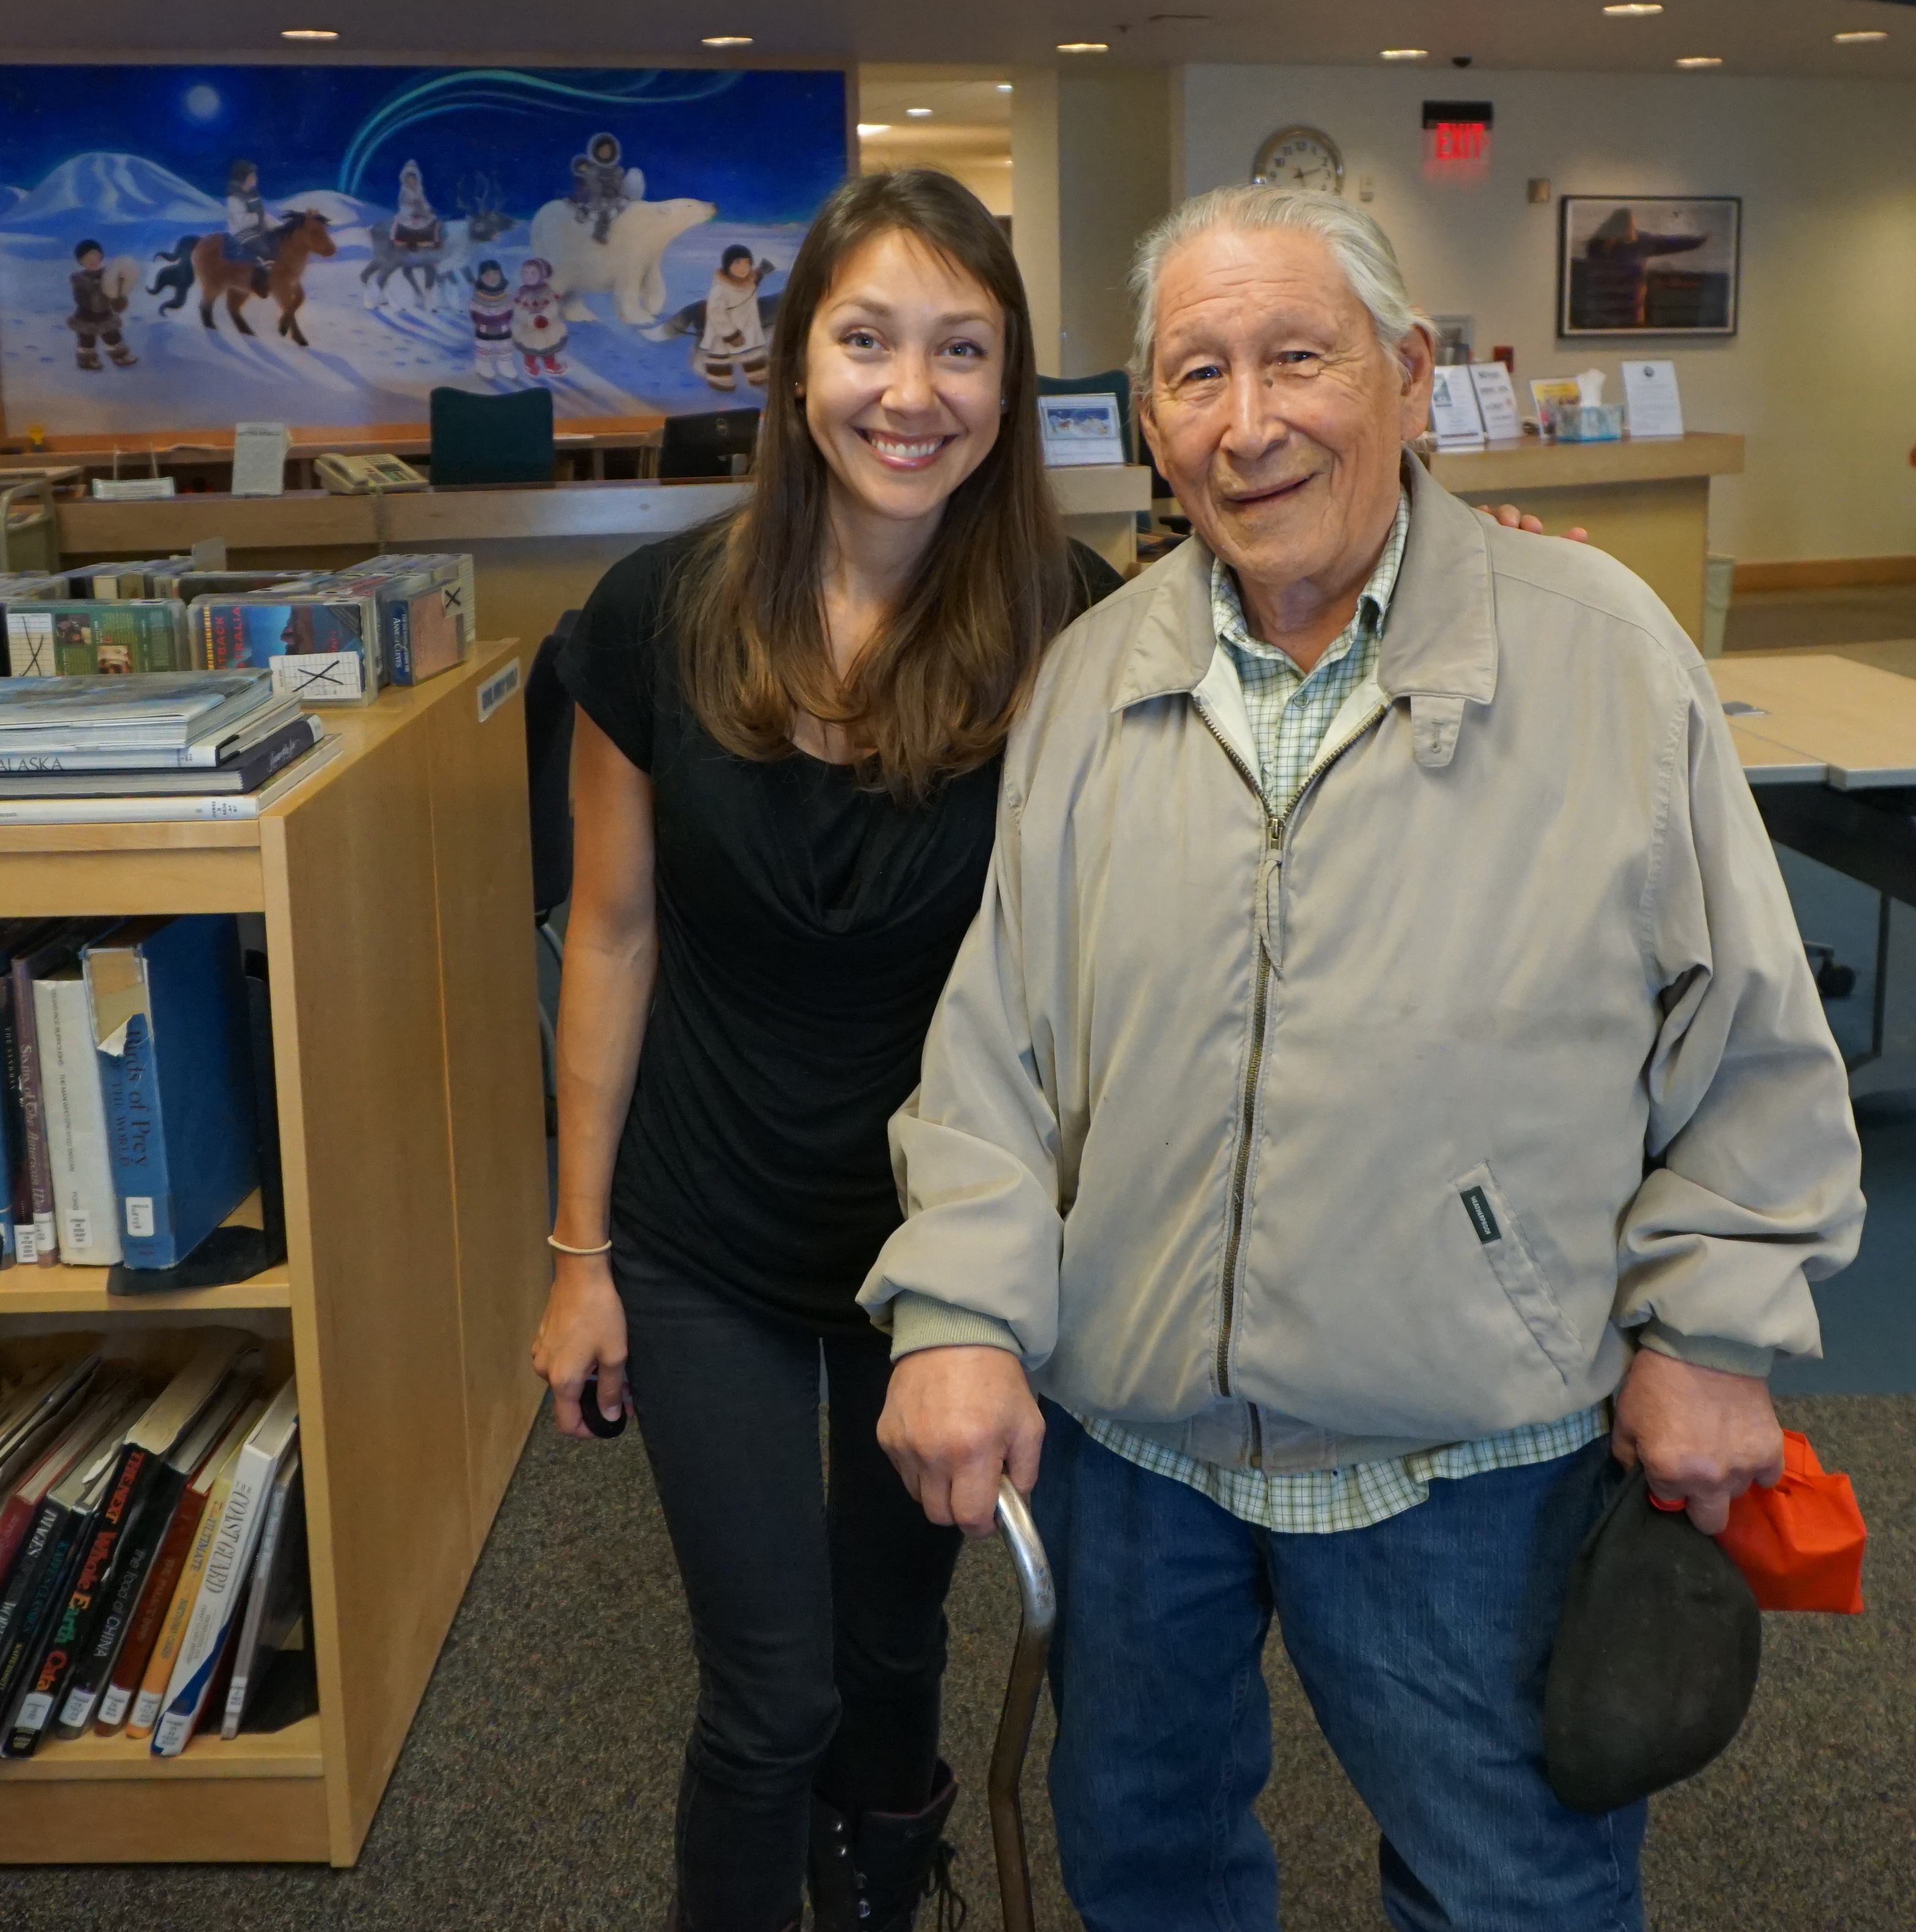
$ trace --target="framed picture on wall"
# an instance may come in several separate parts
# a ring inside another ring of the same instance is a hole
[[[1741,200],[1737,196],[1566,196],[1560,200],[1557,335],[1563,338],[1630,336],[1728,337],[1737,332]]]

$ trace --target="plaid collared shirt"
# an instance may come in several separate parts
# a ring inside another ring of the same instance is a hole
[[[1194,1487],[1239,1519],[1276,1532],[1321,1534],[1370,1527],[1425,1501],[1430,1482],[1537,1463],[1574,1452],[1600,1436],[1608,1426],[1608,1404],[1599,1404],[1551,1424],[1527,1425],[1467,1442],[1344,1467],[1275,1474],[1203,1462],[1103,1420],[1078,1417],[1095,1441],[1143,1468]],[[1236,581],[1222,560],[1214,560],[1210,588],[1214,626],[1239,676],[1259,757],[1260,786],[1270,811],[1283,812],[1307,778],[1332,721],[1348,695],[1376,671],[1380,641],[1407,538],[1410,503],[1404,494],[1382,556],[1364,588],[1351,620],[1307,675],[1281,651],[1248,634]]]

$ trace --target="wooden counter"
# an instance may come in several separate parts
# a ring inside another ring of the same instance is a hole
[[[299,491],[271,499],[204,494],[129,503],[77,500],[59,505],[61,548],[67,562],[179,554],[204,538],[224,538],[233,568],[340,567],[380,550],[470,551],[477,570],[481,622],[488,632],[537,640],[563,610],[581,605],[605,570],[637,546],[706,520],[736,502],[744,486],[734,482],[611,482],[563,484],[545,488],[444,489],[358,497]],[[1122,569],[1134,558],[1134,513],[1149,508],[1149,470],[1143,466],[1110,466],[1047,472],[1068,530]]]
[[[1434,455],[1428,464],[1434,478],[1471,504],[1511,502],[1539,517],[1551,533],[1581,524],[1593,544],[1618,558],[1651,586],[1694,640],[1702,640],[1710,478],[1743,469],[1743,439],[1736,435],[1692,432],[1683,437],[1590,444],[1557,444],[1531,438]]]

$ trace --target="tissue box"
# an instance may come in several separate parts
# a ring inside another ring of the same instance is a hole
[[[1587,442],[1622,440],[1625,407],[1621,404],[1559,405],[1551,412],[1556,437],[1560,442]]]

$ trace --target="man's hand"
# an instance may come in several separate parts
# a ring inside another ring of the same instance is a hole
[[[1029,1495],[1037,1478],[1044,1424],[1017,1355],[990,1346],[931,1347],[904,1356],[893,1367],[877,1437],[911,1494],[934,1524],[956,1524],[973,1538],[992,1534],[1001,1475],[1008,1472],[1019,1491]]]
[[[1684,1502],[1692,1522],[1706,1534],[1716,1535],[1727,1524],[1729,1503],[1755,1483],[1773,1486],[1784,1473],[1784,1444],[1766,1381],[1677,1360],[1648,1348],[1639,1348],[1616,1399],[1611,1452],[1626,1468],[1642,1463],[1652,1492],[1667,1502]]]
[[[1531,534],[1545,534],[1542,520],[1533,514],[1521,513],[1517,506],[1506,502],[1494,511],[1486,504],[1475,506],[1479,513],[1488,516],[1503,526]],[[1581,542],[1587,542],[1587,531],[1584,526],[1574,526],[1563,533],[1566,540]]]

